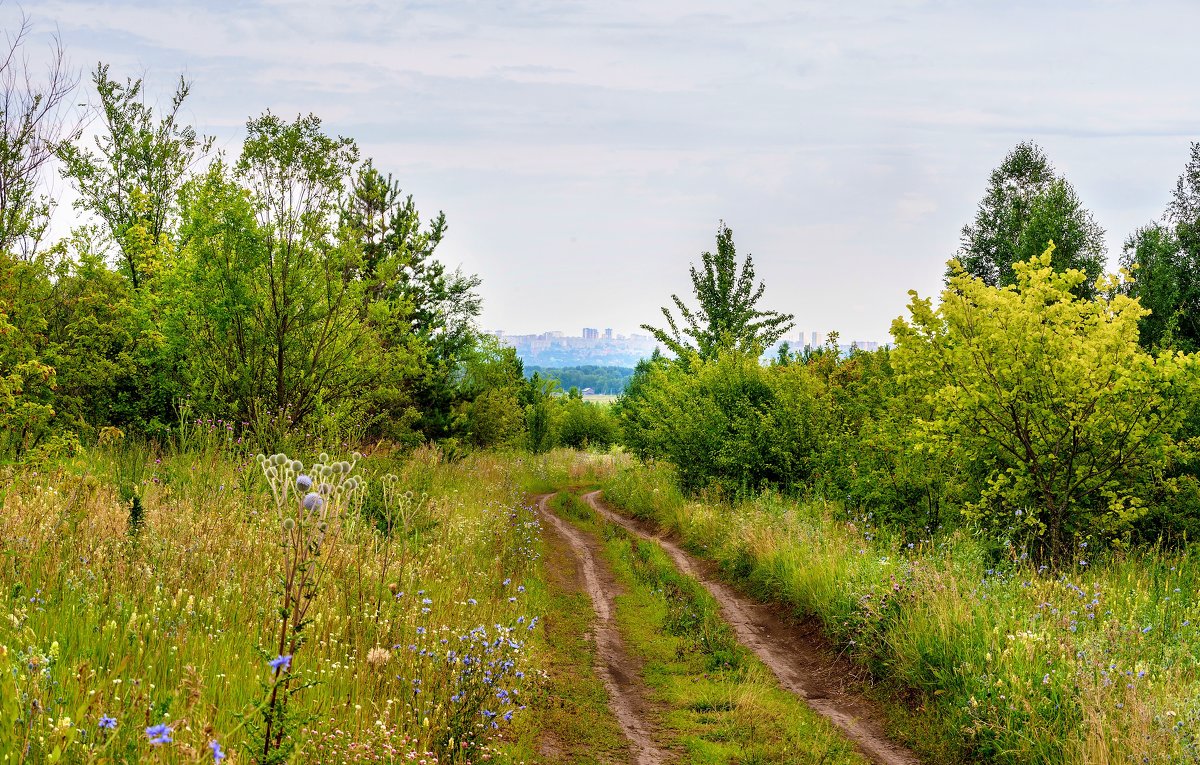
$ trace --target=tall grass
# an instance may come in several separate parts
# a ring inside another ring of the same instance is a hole
[[[607,499],[678,534],[692,549],[715,560],[760,597],[785,603],[802,617],[818,619],[830,637],[861,661],[888,688],[909,700],[916,716],[938,733],[938,745],[962,757],[1000,763],[1057,763],[1200,762],[1200,556],[1195,552],[1147,550],[1097,558],[1081,547],[1071,567],[1054,572],[1019,559],[989,568],[982,547],[963,533],[907,541],[873,527],[867,518],[847,522],[826,502],[794,503],[770,494],[737,505],[684,500],[667,468],[626,465],[604,483]]]
[[[284,552],[279,523],[257,464],[220,443],[209,449],[131,459],[120,451],[90,452],[58,466],[13,474],[0,504],[0,762],[255,761],[262,751],[261,721],[273,678],[280,623],[280,575]],[[322,556],[328,572],[315,592],[302,639],[290,662],[293,696],[284,728],[296,762],[408,762],[409,755],[427,762],[475,762],[492,757],[492,746],[518,711],[536,673],[536,651],[526,642],[537,622],[521,581],[536,563],[538,526],[513,487],[507,464],[486,456],[450,466],[428,450],[403,463],[367,457],[359,473],[376,488],[384,472],[398,473],[397,487],[412,487],[404,523],[389,529],[366,514],[353,514]],[[131,535],[128,481],[133,479],[144,517]]]

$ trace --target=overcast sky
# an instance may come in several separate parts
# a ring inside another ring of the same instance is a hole
[[[518,332],[613,327],[623,333],[657,320],[672,291],[690,295],[687,266],[712,247],[719,219],[731,225],[739,252],[753,254],[768,308],[792,312],[803,331],[838,329],[844,339],[886,340],[891,319],[904,312],[909,288],[933,294],[983,191],[988,174],[1020,139],[1038,141],[1107,231],[1111,265],[1129,231],[1160,216],[1200,129],[1200,2],[1024,2],[625,2],[295,2],[285,1],[101,2],[38,0],[23,5],[34,26],[35,54],[56,27],[74,65],[86,71],[104,60],[116,76],[145,77],[150,91],[164,98],[181,72],[194,83],[187,107],[195,125],[236,156],[246,119],[267,109],[285,116],[314,112],[331,132],[352,136],[381,169],[394,173],[427,216],[444,209],[451,228],[440,255],[483,278],[483,327]],[[10,29],[20,6],[0,6],[0,20]]]

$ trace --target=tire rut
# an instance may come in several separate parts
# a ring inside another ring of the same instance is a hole
[[[583,587],[592,603],[596,618],[594,632],[596,647],[596,670],[608,692],[610,707],[630,745],[632,761],[636,765],[664,765],[673,759],[655,744],[647,717],[646,691],[630,657],[624,648],[615,617],[615,597],[617,586],[612,574],[602,562],[599,542],[560,518],[548,508],[549,495],[538,498],[537,506],[540,514],[548,521],[555,535],[570,548],[579,565]]]
[[[722,615],[734,630],[739,642],[755,653],[774,674],[783,688],[801,697],[809,706],[832,722],[856,744],[864,755],[879,765],[917,765],[920,761],[913,752],[891,740],[883,731],[882,714],[876,706],[849,687],[847,662],[832,653],[818,634],[783,618],[770,607],[748,598],[715,578],[709,566],[704,566],[674,543],[637,522],[614,512],[599,500],[600,491],[585,494],[583,499],[604,519],[620,526],[638,537],[656,542],[665,550],[682,573],[699,581],[718,602]]]

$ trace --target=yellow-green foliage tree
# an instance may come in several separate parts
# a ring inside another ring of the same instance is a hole
[[[1054,271],[1051,246],[1042,255],[1015,265],[1016,283],[999,289],[967,274],[955,263],[938,307],[912,293],[910,320],[897,319],[892,329],[897,345],[892,357],[901,385],[930,404],[930,416],[917,418],[915,446],[957,462],[972,485],[964,512],[969,520],[1018,542],[1029,542],[1040,554],[1060,554],[1078,537],[1093,534],[1114,538],[1126,533],[1144,509],[1143,495],[1171,462],[1185,398],[1196,389],[1197,359],[1177,352],[1151,356],[1138,346],[1138,321],[1146,312],[1137,301],[1121,294],[1115,276],[1099,283],[1096,299],[1078,299],[1073,292],[1086,277],[1079,270]]]

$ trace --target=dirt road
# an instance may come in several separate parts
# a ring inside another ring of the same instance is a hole
[[[594,629],[596,648],[596,672],[605,684],[611,709],[629,743],[632,760],[636,765],[661,765],[671,760],[669,754],[655,745],[647,714],[646,689],[640,678],[637,666],[624,649],[615,617],[617,585],[611,572],[604,563],[599,541],[559,518],[547,508],[550,495],[538,499],[538,511],[548,524],[542,524],[571,549],[579,565],[583,589],[587,592],[596,614]]]
[[[859,746],[864,755],[880,765],[915,765],[920,762],[912,752],[890,740],[883,732],[882,715],[876,707],[854,691],[847,680],[849,668],[845,660],[837,657],[811,628],[807,630],[782,618],[769,607],[752,600],[717,579],[711,565],[694,559],[673,542],[662,537],[644,525],[614,512],[600,501],[598,491],[583,496],[587,503],[604,519],[621,526],[636,536],[657,542],[670,556],[682,573],[699,580],[720,604],[722,615],[735,631],[739,642],[754,652],[777,677],[782,687],[802,697],[816,711],[830,720]],[[552,522],[566,534],[575,529],[547,512]],[[593,596],[593,603],[608,602],[610,597],[601,591]],[[659,760],[638,760],[642,762],[655,762]]]

